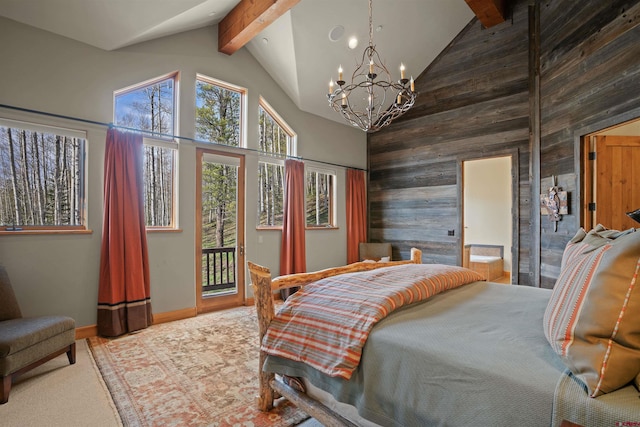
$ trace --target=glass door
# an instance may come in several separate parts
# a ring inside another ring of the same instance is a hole
[[[197,194],[197,250],[196,283],[198,313],[242,305],[245,301],[244,266],[244,156],[210,150],[198,149]]]

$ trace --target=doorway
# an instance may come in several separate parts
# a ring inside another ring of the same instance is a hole
[[[196,174],[197,190],[196,201],[197,205],[196,226],[196,281],[197,309],[199,313],[243,305],[245,301],[244,258],[244,192],[245,160],[244,156],[206,149],[197,149],[197,169]]]
[[[459,162],[459,169],[461,177],[461,210],[460,219],[462,232],[460,250],[463,260],[465,256],[465,246],[472,245],[484,247],[498,247],[503,249],[503,277],[492,281],[517,284],[518,260],[518,226],[519,222],[518,209],[518,159],[516,151],[510,151],[503,156],[484,158],[474,158],[464,159]]]
[[[640,208],[640,120],[635,120],[590,134],[584,137],[583,142],[584,187],[583,220],[583,227],[588,230],[599,224],[611,229],[622,230],[638,226],[626,213]]]

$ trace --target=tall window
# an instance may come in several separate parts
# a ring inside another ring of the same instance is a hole
[[[6,230],[27,229],[85,229],[85,156],[86,136],[85,132],[8,120],[0,119],[0,226]]]
[[[173,74],[115,92],[115,102],[114,121],[116,125],[144,131],[144,198],[146,227],[175,227],[175,175],[177,152],[177,145],[171,137],[176,133],[175,125],[176,93],[175,89],[177,74]]]
[[[306,208],[306,225],[309,227],[328,227],[335,226],[334,215],[334,202],[335,172],[313,168],[308,168],[306,172],[306,184],[305,188]]]
[[[259,146],[261,153],[259,164],[258,226],[265,227],[280,227],[283,223],[284,188],[284,158],[288,155],[295,155],[295,134],[265,101],[261,98],[259,109]]]
[[[237,147],[244,145],[242,141],[242,116],[243,100],[245,93],[244,89],[198,74],[196,82],[196,139]]]

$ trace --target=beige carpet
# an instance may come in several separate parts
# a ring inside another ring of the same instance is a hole
[[[213,426],[282,427],[296,425],[309,417],[287,401],[282,401],[269,413],[260,412],[256,406],[259,348],[255,307],[241,307],[182,320],[153,326],[134,334],[114,339],[93,338],[89,339],[91,349],[124,424],[130,426]]]
[[[56,427],[60,426],[79,427],[109,427],[122,425],[118,414],[90,353],[85,340],[79,340],[77,344],[77,353],[76,364],[69,365],[66,353],[21,376],[12,386],[8,403],[0,406],[0,426],[15,427]]]

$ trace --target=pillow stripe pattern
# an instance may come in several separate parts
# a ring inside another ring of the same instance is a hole
[[[600,378],[596,387],[596,391],[600,390],[602,386],[603,380],[605,377],[606,370],[613,346],[616,337],[620,328],[621,323],[629,302],[630,296],[635,286],[640,268],[640,258],[637,264],[636,269],[627,293],[621,310],[612,335],[610,340],[608,342],[607,349],[601,369]]]
[[[569,267],[563,268],[557,282],[566,285],[555,288],[549,304],[551,312],[544,317],[545,335],[553,348],[560,356],[566,356],[569,348],[573,341],[576,324],[588,290],[603,255],[610,246],[604,246],[601,251],[593,252],[586,257],[581,257],[582,252],[588,249],[588,245],[580,243],[574,244],[569,243],[566,249],[562,264]],[[560,341],[551,338],[553,337],[561,337]]]
[[[635,286],[640,269],[640,232],[633,229],[620,232],[599,226],[587,233],[582,230],[566,245],[561,264],[561,270],[545,313],[543,323],[544,333],[552,348],[577,378],[584,382],[591,397],[611,392],[632,382],[640,373],[640,287]]]

